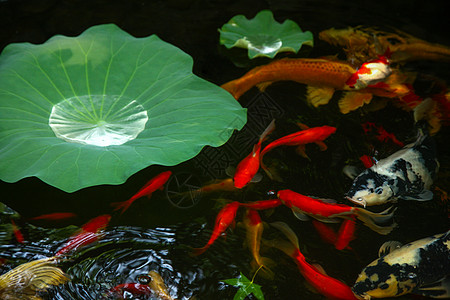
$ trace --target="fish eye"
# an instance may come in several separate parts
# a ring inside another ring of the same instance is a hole
[[[364,199],[360,197],[359,196],[356,200],[360,202],[364,201],[362,200]]]
[[[381,195],[383,192],[383,188],[381,187],[377,187],[374,191],[375,193]]]
[[[137,277],[137,281],[141,284],[148,284],[151,282],[152,278],[146,275],[140,275]]]

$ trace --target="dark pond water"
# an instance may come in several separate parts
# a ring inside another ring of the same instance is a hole
[[[84,248],[61,266],[72,278],[69,283],[51,291],[47,299],[100,299],[109,288],[120,283],[135,281],[138,276],[155,270],[163,276],[171,294],[178,299],[232,299],[236,289],[225,284],[220,280],[237,277],[241,271],[250,279],[253,275],[250,252],[244,247],[245,231],[238,226],[201,256],[195,258],[188,255],[190,247],[199,247],[206,243],[213,228],[215,216],[225,199],[245,202],[266,199],[270,191],[287,188],[309,195],[342,200],[352,181],[342,174],[342,167],[348,163],[356,163],[367,148],[359,124],[368,121],[380,123],[404,142],[412,141],[416,135],[411,115],[390,105],[378,112],[340,114],[335,101],[316,110],[305,104],[305,85],[283,82],[271,86],[264,94],[252,89],[241,98],[242,105],[248,108],[248,122],[244,129],[234,135],[227,144],[217,149],[205,148],[195,159],[171,168],[179,182],[171,180],[165,192],[156,192],[149,201],[142,197],[122,216],[114,215],[104,238],[94,245]],[[439,6],[440,1],[271,1],[175,1],[103,1],[99,0],[83,1],[0,1],[0,48],[12,42],[42,43],[55,34],[74,36],[95,24],[114,23],[137,38],[155,33],[162,39],[179,47],[194,58],[194,74],[219,85],[242,75],[253,65],[267,63],[263,58],[248,63],[242,50],[227,50],[218,44],[218,28],[239,13],[251,18],[262,9],[271,9],[279,22],[289,18],[298,23],[302,29],[312,31],[316,37],[320,31],[332,27],[340,28],[359,25],[394,27],[431,42],[449,45],[447,12]],[[128,199],[150,178],[168,168],[153,166],[136,173],[123,185],[91,187],[69,194],[47,185],[35,178],[28,178],[12,184],[0,182],[1,201],[20,215],[19,224],[26,240],[24,244],[17,244],[5,228],[0,240],[0,257],[6,260],[0,269],[3,273],[27,261],[53,255],[73,231],[92,217],[111,212],[109,203]],[[395,220],[399,226],[389,236],[381,236],[358,223],[357,238],[350,244],[353,250],[340,251],[321,241],[311,223],[298,221],[286,207],[261,214],[265,222],[286,221],[299,236],[302,251],[309,261],[321,264],[328,274],[351,285],[362,268],[377,257],[379,246],[386,240],[411,241],[448,230],[448,205],[436,199],[429,202],[398,202]],[[311,160],[304,159],[289,148],[283,148],[270,155],[281,171],[284,182],[272,182],[267,177],[238,193],[218,193],[188,202],[173,204],[167,192],[183,190],[182,182],[198,186],[215,179],[226,178],[225,169],[235,165],[250,152],[260,133],[274,117],[277,121],[277,128],[272,137],[276,138],[298,130],[294,122],[299,120],[310,126],[332,125],[338,127],[338,132],[327,140],[328,150],[321,153],[314,144],[306,149]],[[275,250],[268,249],[264,254],[276,261],[273,280],[257,275],[254,281],[261,285],[267,299],[324,299],[307,286],[292,260]],[[450,184],[450,154],[448,150],[449,129],[444,127],[435,137],[438,147],[441,167],[436,186],[448,191]],[[406,68],[433,75],[446,81],[450,78],[448,63],[434,62],[407,63]],[[77,214],[79,218],[58,224],[28,221],[29,217],[59,211],[70,211]],[[317,39],[314,49],[303,49],[297,56],[318,57],[342,52]],[[397,150],[395,145],[377,143],[375,147],[381,158]],[[2,223],[8,224],[11,211],[5,210],[1,216]],[[264,232],[265,237],[272,238],[277,233],[269,229]],[[400,299],[419,299],[413,296],[405,296]],[[242,220],[242,212],[238,212],[237,220]]]

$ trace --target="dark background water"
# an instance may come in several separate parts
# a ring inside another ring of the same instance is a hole
[[[219,194],[204,198],[192,208],[182,209],[172,206],[163,193],[155,194],[151,201],[139,200],[122,217],[113,219],[108,236],[97,245],[82,252],[66,268],[73,278],[72,282],[59,290],[53,298],[96,299],[100,290],[112,282],[110,276],[130,281],[136,273],[156,269],[164,276],[172,292],[184,300],[195,294],[199,299],[232,299],[235,290],[218,281],[238,276],[240,270],[251,279],[250,254],[242,245],[246,234],[238,227],[224,240],[220,240],[201,257],[193,258],[187,255],[188,246],[200,246],[208,240],[221,197],[242,201],[261,200],[272,189],[288,188],[307,194],[330,198],[341,199],[351,182],[339,172],[346,161],[355,162],[364,149],[361,133],[356,129],[362,121],[378,121],[404,141],[411,141],[415,135],[411,115],[389,106],[384,111],[363,115],[355,113],[344,116],[337,112],[336,103],[313,110],[304,103],[305,86],[292,83],[280,83],[268,89],[264,95],[252,90],[242,97],[241,104],[249,109],[249,121],[244,129],[218,150],[207,148],[195,159],[171,169],[180,176],[194,175],[193,180],[199,185],[211,179],[226,177],[225,168],[230,165],[235,166],[250,150],[259,135],[272,118],[279,120],[274,138],[298,130],[292,122],[299,118],[309,126],[332,125],[338,127],[338,131],[328,142],[329,150],[320,153],[313,145],[307,150],[312,161],[307,161],[288,150],[273,154],[273,158],[284,170],[284,183],[274,183],[264,178],[262,182],[236,194]],[[137,38],[155,34],[165,41],[177,46],[194,58],[194,74],[219,85],[242,75],[253,65],[268,62],[263,59],[247,62],[245,51],[238,49],[228,50],[219,45],[219,28],[238,13],[252,19],[261,9],[270,9],[278,22],[288,19],[295,21],[302,29],[312,31],[315,37],[315,48],[304,47],[298,56],[316,57],[343,52],[317,39],[319,31],[333,27],[340,28],[359,25],[394,27],[431,42],[450,45],[448,12],[440,6],[442,1],[216,1],[105,1],[101,0],[83,1],[42,0],[38,1],[0,1],[0,49],[12,42],[42,43],[55,34],[77,36],[92,25],[114,23]],[[73,211],[80,216],[71,223],[79,226],[91,218],[110,211],[109,202],[126,200],[150,178],[166,168],[154,166],[138,172],[122,185],[93,187],[69,194],[47,185],[35,178],[28,178],[12,184],[0,183],[1,201],[21,214],[26,239],[30,242],[24,246],[4,242],[0,255],[17,257],[6,269],[33,258],[41,251],[51,253],[63,242],[64,234],[45,223],[33,223],[32,227],[25,218],[55,211]],[[430,203],[399,203],[396,220],[400,227],[387,237],[382,237],[363,226],[358,227],[357,239],[351,244],[353,251],[338,251],[320,241],[309,222],[300,223],[284,208],[262,215],[265,222],[284,220],[294,227],[300,239],[305,256],[311,261],[321,264],[329,274],[352,284],[360,270],[377,256],[378,247],[387,239],[396,239],[407,242],[448,230],[447,205],[434,201]],[[277,258],[274,280],[256,277],[256,282],[262,285],[267,299],[323,299],[308,288],[292,262],[279,253],[269,251],[268,255]],[[448,129],[444,128],[436,137],[441,165],[437,186],[446,189],[450,182],[449,175]],[[434,62],[416,62],[404,66],[449,81],[448,63]],[[392,146],[379,145],[381,158],[397,150]],[[267,239],[276,233],[266,230]],[[113,246],[115,240],[123,242]],[[414,299],[407,295],[401,299]]]

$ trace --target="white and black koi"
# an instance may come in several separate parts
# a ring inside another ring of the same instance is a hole
[[[436,151],[434,142],[430,136],[426,134],[421,134],[415,143],[409,144],[386,158],[379,160],[376,164],[360,173],[354,180],[350,190],[346,193],[346,198],[351,201],[364,207],[368,206],[381,204],[392,201],[396,201],[397,198],[422,201],[431,200],[433,195],[429,189],[439,168],[439,164],[436,158]]]
[[[381,255],[390,251],[390,253],[386,254],[368,265],[359,275],[352,289],[353,293],[360,299],[395,297],[410,293],[417,294],[433,298],[450,298],[450,230],[445,233],[439,234],[412,242],[401,247],[392,246],[391,242],[384,243],[382,247],[385,251],[380,251]]]

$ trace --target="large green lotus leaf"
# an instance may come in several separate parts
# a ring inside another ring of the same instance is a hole
[[[224,44],[227,48],[238,47],[248,49],[248,56],[251,60],[256,57],[268,57],[273,58],[278,52],[293,52],[297,53],[303,44],[313,46],[313,35],[310,31],[303,32],[299,26],[294,22],[290,20],[286,20],[281,24],[275,21],[272,12],[268,10],[262,10],[252,19],[248,20],[245,16],[241,15],[235,16],[219,30],[220,34],[220,44]]]
[[[14,182],[26,177],[35,176],[47,183],[68,192],[99,184],[120,184],[137,171],[154,164],[171,166],[192,158],[206,145],[219,146],[226,142],[235,129],[241,129],[246,121],[246,112],[230,94],[219,87],[192,74],[193,59],[181,50],[161,40],[155,35],[136,39],[113,24],[93,26],[77,37],[55,36],[39,46],[27,43],[13,44],[6,47],[0,57],[0,178],[7,182]]]

